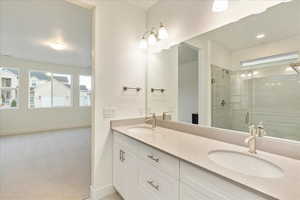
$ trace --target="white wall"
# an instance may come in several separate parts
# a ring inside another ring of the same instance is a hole
[[[198,91],[199,86],[198,73],[198,50],[190,47],[186,47],[182,45],[179,48],[179,54],[178,77],[178,96],[174,98],[178,98],[178,120],[181,121],[192,123],[192,113],[198,113],[199,108]]]
[[[59,129],[76,127],[91,126],[91,107],[79,107],[79,83],[78,76],[81,74],[86,75],[90,74],[90,69],[76,66],[69,66],[25,60],[6,56],[0,56],[0,67],[14,67],[20,69],[19,92],[19,99],[18,103],[19,107],[16,109],[0,110],[0,135],[8,135],[17,134],[40,131],[54,129]],[[66,74],[71,74],[73,79],[73,104],[71,107],[61,108],[48,108],[28,109],[28,84],[29,86],[28,74],[29,70],[33,70]]]
[[[231,51],[222,45],[214,41],[210,41],[211,47],[211,64],[214,65],[219,66],[219,67],[231,70],[232,69],[231,62]]]
[[[143,116],[145,108],[145,84],[146,62],[145,53],[138,48],[139,35],[145,30],[146,18],[145,10],[116,1],[110,3],[106,2],[97,1],[95,12],[94,42],[95,48],[95,64],[93,68],[95,92],[95,104],[93,110],[92,158],[92,176],[91,195],[92,199],[97,199],[113,191],[112,182],[112,135],[110,131],[109,119],[135,116]],[[142,91],[139,93],[129,91],[124,93],[121,88],[124,86],[141,87]],[[103,108],[111,108],[115,113],[109,117],[104,118]]]
[[[190,62],[179,64],[179,69],[178,76],[179,74],[178,95],[178,120],[186,122],[192,123],[192,114],[194,113],[198,113],[198,106],[199,102],[198,97],[198,61],[193,61],[191,62]]]

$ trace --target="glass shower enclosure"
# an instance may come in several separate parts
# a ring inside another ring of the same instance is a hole
[[[285,139],[296,140],[300,141],[300,76],[298,71],[286,63],[284,64],[279,64],[266,67],[254,67],[250,69],[244,70],[233,71],[216,66],[211,66],[212,87],[212,126],[220,128],[242,131],[248,132],[249,125],[263,123],[268,135],[272,137],[277,137]]]

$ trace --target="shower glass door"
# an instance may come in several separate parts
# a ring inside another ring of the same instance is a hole
[[[226,70],[225,76],[222,68],[214,66],[211,67],[212,81],[212,126],[222,128],[248,132],[249,125],[263,123],[268,136],[300,141],[300,75],[286,64],[278,65],[260,68],[258,67],[252,70],[230,71]]]

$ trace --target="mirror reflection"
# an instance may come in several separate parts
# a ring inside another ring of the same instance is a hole
[[[300,26],[298,25],[300,2],[293,1],[275,6],[262,13],[248,17],[236,22],[196,37],[157,53],[151,53],[149,57],[148,74],[148,113],[153,112],[159,113],[168,112],[174,120],[190,123],[204,125],[247,132],[251,124],[263,126],[269,136],[292,140],[300,140],[300,74],[300,64],[299,59],[300,45]]]

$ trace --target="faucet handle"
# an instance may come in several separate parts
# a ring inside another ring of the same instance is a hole
[[[151,118],[155,118],[156,116],[156,114],[154,113],[149,113],[149,115],[145,115],[147,116],[144,118],[148,119]]]
[[[262,129],[264,129],[264,126],[262,121],[258,123],[260,124],[257,125],[257,128]]]
[[[263,136],[267,135],[267,134],[264,128],[263,122],[260,122],[257,127],[258,131],[258,135],[259,137],[263,137]]]
[[[162,116],[163,120],[167,120],[167,115],[168,117],[169,112],[163,112],[163,115]]]
[[[253,124],[249,126],[249,132],[252,136],[252,134],[255,128],[255,124],[254,126]]]

